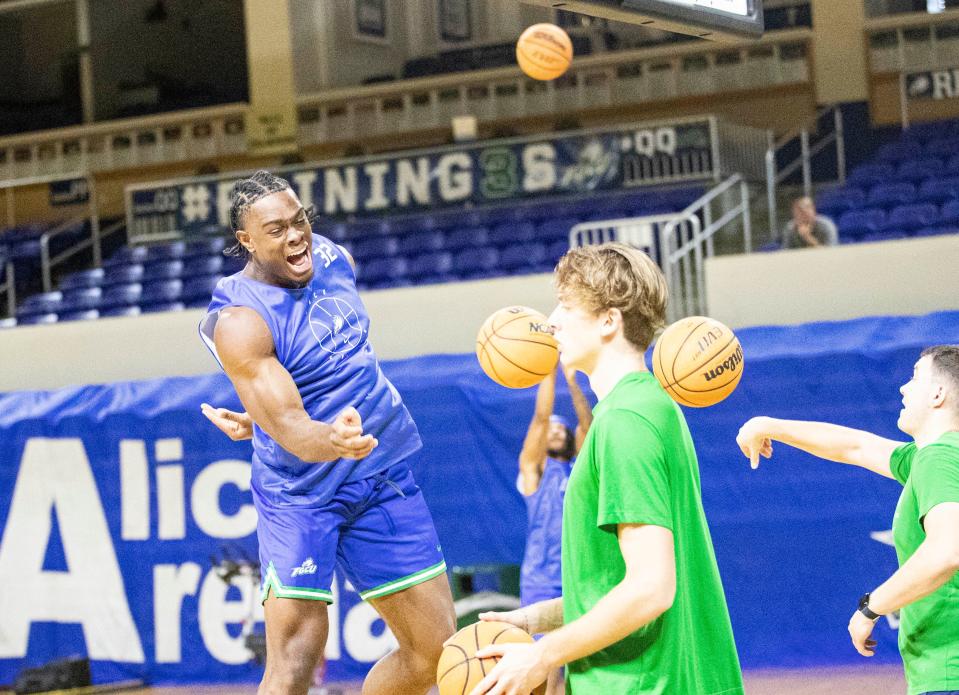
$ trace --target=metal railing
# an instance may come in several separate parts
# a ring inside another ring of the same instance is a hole
[[[872,74],[887,73],[897,73],[908,70],[934,69],[959,65],[959,10],[952,9],[939,13],[914,12],[870,19],[865,24],[868,41],[869,69]]]
[[[0,295],[6,295],[7,311],[7,316],[12,317],[15,315],[16,305],[15,271],[13,262],[8,260],[3,267],[4,280],[0,285]]]
[[[44,292],[52,291],[52,272],[53,268],[86,249],[92,249],[94,267],[99,267],[102,263],[102,239],[125,228],[125,220],[115,222],[101,231],[98,218],[94,217],[90,220],[91,232],[89,238],[83,239],[65,249],[55,256],[50,257],[50,241],[60,235],[75,229],[76,224],[85,222],[85,218],[70,221],[60,225],[46,233],[40,238],[41,248],[41,273]]]
[[[545,83],[526,78],[516,66],[333,89],[299,96],[296,101],[298,112],[298,145],[303,146],[394,136],[407,132],[449,129],[453,116],[474,115],[479,121],[505,123],[533,117],[553,117],[578,111],[647,103],[739,90],[759,89],[808,82],[811,78],[810,44],[812,35],[808,28],[773,32],[759,41],[728,44],[693,42],[653,48],[610,52],[576,59],[564,77]],[[248,104],[238,103],[0,138],[0,178],[15,179],[74,171],[105,171],[145,165],[249,154],[244,127]]]
[[[715,237],[719,232],[735,226],[741,233],[742,248],[748,254],[752,249],[752,234],[750,216],[750,191],[746,181],[740,174],[734,174],[710,190],[682,211],[676,213],[582,223],[574,226],[569,235],[571,247],[617,241],[639,248],[658,261],[665,275],[671,298],[667,310],[667,319],[672,322],[680,317],[707,313],[705,290],[704,261],[715,254]],[[721,211],[718,215],[713,206],[718,205]]]
[[[814,118],[807,123],[775,140],[770,139],[770,143],[765,155],[767,204],[771,238],[778,238],[779,218],[777,189],[779,185],[789,177],[801,170],[803,193],[807,196],[811,196],[813,191],[812,170],[813,160],[831,146],[835,145],[836,168],[837,180],[841,183],[845,182],[846,172],[845,147],[842,114],[839,105],[822,108]],[[798,156],[782,165],[779,161],[780,155],[788,147],[793,146],[798,140],[800,152]]]

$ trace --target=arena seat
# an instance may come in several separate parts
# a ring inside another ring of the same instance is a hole
[[[100,312],[96,309],[89,309],[85,310],[66,312],[61,312],[58,316],[58,322],[76,321],[95,320],[100,317]]]
[[[920,185],[917,196],[917,201],[921,202],[942,203],[954,199],[959,198],[959,177],[950,177],[941,179],[930,179],[925,181]]]
[[[858,167],[852,171],[847,180],[847,184],[864,188],[869,188],[875,185],[884,183],[889,181],[895,176],[895,167],[888,163],[866,163]]]
[[[185,242],[180,241],[171,242],[147,247],[147,262],[172,260],[181,258],[187,254],[187,246]]]
[[[358,281],[369,286],[381,285],[405,278],[407,271],[407,262],[403,257],[390,257],[373,259],[366,263],[358,266]]]
[[[546,257],[546,246],[541,243],[530,243],[526,244],[516,244],[503,249],[500,256],[500,267],[506,271],[513,271],[536,268],[542,264]]]
[[[536,228],[531,222],[505,222],[499,224],[492,228],[488,240],[490,244],[502,248],[530,242],[534,239]]]
[[[847,237],[860,237],[867,234],[878,232],[886,220],[886,215],[884,210],[877,208],[870,208],[861,210],[852,210],[843,214],[839,219],[838,224],[840,235]]]
[[[446,236],[444,247],[445,249],[453,252],[472,247],[486,246],[489,242],[489,229],[485,227],[464,227],[450,230]]]
[[[203,255],[185,259],[184,258],[181,276],[185,278],[189,278],[206,275],[212,275],[221,273],[224,267],[224,257],[221,255]]]
[[[195,277],[191,277],[184,281],[180,299],[186,304],[188,308],[204,308],[208,306],[217,283],[222,277],[222,275],[212,274]]]
[[[142,313],[154,313],[180,311],[184,310],[185,307],[183,303],[179,302],[162,302],[164,303],[148,304],[141,304],[140,307]]]
[[[909,232],[935,224],[939,219],[939,209],[935,204],[929,203],[906,204],[893,209],[889,214],[880,231],[894,231]]]
[[[867,200],[867,204],[871,206],[887,208],[912,202],[916,198],[917,194],[915,185],[911,183],[884,183],[874,186],[870,191]]]
[[[138,263],[142,263],[147,260],[148,248],[141,246],[124,246],[119,249],[109,258],[104,261],[103,266],[108,267]]]
[[[407,277],[414,280],[420,279],[430,276],[440,276],[451,277],[451,273],[453,269],[453,255],[449,252],[441,251],[422,254],[409,259],[407,271]]]
[[[444,234],[439,231],[429,230],[431,231],[414,232],[399,239],[398,244],[398,253],[408,256],[412,256],[441,250],[444,245]]]
[[[474,249],[467,249],[455,254],[453,258],[453,270],[460,277],[465,279],[474,278],[492,273],[498,266],[500,253],[493,247],[482,247]]]
[[[64,291],[71,289],[85,288],[90,287],[98,287],[104,283],[105,273],[103,267],[77,271],[66,276],[59,282],[59,288]]]
[[[22,301],[17,308],[17,314],[18,318],[31,315],[42,314],[57,313],[63,304],[63,293],[58,290],[31,295]]]
[[[945,169],[943,161],[938,158],[922,158],[902,162],[896,172],[896,177],[903,181],[916,183],[924,181],[931,178],[941,176]]]
[[[63,296],[60,312],[73,312],[90,310],[99,308],[102,300],[103,290],[101,287],[88,287],[69,290],[62,290]]]
[[[137,316],[142,313],[140,307],[136,305],[125,305],[123,306],[116,306],[99,310],[100,318],[114,317]]]
[[[34,314],[22,317],[17,316],[17,325],[25,326],[29,325],[50,324],[58,322],[58,315],[55,313],[47,313],[45,314]]]
[[[114,285],[106,288],[101,299],[101,306],[105,309],[116,307],[133,305],[138,303],[143,292],[143,286],[138,282]]]

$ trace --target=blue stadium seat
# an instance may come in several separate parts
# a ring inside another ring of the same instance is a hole
[[[400,278],[385,278],[373,283],[367,285],[365,289],[381,289],[407,287],[412,286],[412,281],[407,278],[404,277]]]
[[[27,296],[18,306],[16,312],[18,317],[30,315],[41,314],[57,313],[60,309],[63,303],[63,294],[60,290]]]
[[[58,322],[92,320],[97,320],[100,316],[98,309],[88,309],[84,310],[67,312],[61,312],[58,316]]]
[[[923,150],[924,154],[929,156],[948,157],[959,153],[959,141],[954,135],[947,137],[939,137],[930,140],[924,145]],[[940,136],[943,133],[940,128]]]
[[[223,256],[223,266],[220,272],[225,275],[230,275],[242,271],[248,260],[244,257],[234,256]]]
[[[866,193],[859,187],[844,187],[825,191],[816,197],[815,203],[818,211],[825,215],[832,217],[837,217],[846,211],[864,206],[866,201]]]
[[[0,329],[12,328],[17,326],[17,321],[16,317],[8,317],[6,318],[0,319]]]
[[[126,246],[119,249],[108,259],[103,264],[104,267],[110,267],[120,265],[127,265],[137,263],[142,263],[147,260],[148,248],[141,246]]]
[[[914,233],[914,237],[925,237],[955,234],[959,231],[959,225],[940,225],[919,230]]]
[[[507,271],[517,271],[530,270],[539,266],[543,263],[546,256],[546,248],[544,244],[537,243],[517,244],[503,249],[500,258],[500,267]]]
[[[102,283],[104,286],[118,284],[127,284],[139,282],[144,278],[144,265],[137,263],[128,265],[122,265],[105,268],[106,272]]]
[[[203,256],[221,254],[228,241],[225,237],[214,237],[212,238],[189,242],[186,246],[184,256]],[[231,245],[234,242],[230,240]]]
[[[105,288],[104,292],[101,299],[101,307],[106,310],[115,307],[131,306],[138,303],[143,291],[142,285],[137,282],[132,283],[115,285]],[[113,315],[108,313],[104,312],[104,315]]]
[[[911,203],[916,199],[917,193],[915,185],[911,183],[885,183],[874,186],[870,191],[867,202],[870,206],[889,207]]]
[[[941,176],[945,168],[942,160],[938,158],[924,158],[922,159],[908,160],[901,163],[897,171],[896,176],[899,180],[915,182],[917,183],[928,179]]]
[[[146,260],[149,262],[158,261],[164,261],[181,258],[186,254],[187,246],[185,242],[181,241],[172,242],[148,247]]]
[[[869,208],[862,210],[855,210],[844,213],[839,219],[838,224],[840,235],[848,237],[860,237],[866,234],[878,232],[887,218],[883,209]]]
[[[397,238],[393,236],[370,236],[372,237],[360,238],[351,244],[351,253],[357,261],[378,258],[387,258],[397,254],[399,246]]]
[[[181,295],[181,299],[192,306],[197,300],[202,300],[204,306],[208,305],[218,281],[223,277],[221,275],[213,274],[189,278],[183,283]]]
[[[184,259],[181,275],[181,277],[188,278],[218,274],[222,272],[224,264],[224,257],[221,255],[210,255],[206,256],[197,256],[192,258]]]
[[[93,287],[97,287],[104,283],[105,273],[104,268],[93,268],[93,269],[77,271],[66,276],[59,282],[59,288],[63,290]]]
[[[45,314],[34,314],[21,317],[17,316],[17,324],[21,326],[58,323],[58,315],[55,313],[47,313]]]
[[[511,245],[518,245],[525,244],[532,241],[535,236],[535,226],[529,222],[507,222],[499,224],[492,228],[489,237],[489,243],[499,247],[507,247]]]
[[[448,276],[453,269],[453,255],[449,252],[441,252],[424,253],[408,260],[407,276],[413,279],[417,279],[432,275]]]
[[[570,229],[579,221],[575,218],[570,218],[564,217],[550,220],[540,223],[535,232],[535,240],[547,243],[551,243],[558,240],[568,241]]]
[[[939,224],[942,225],[959,225],[959,199],[947,201],[943,206],[940,213]]]
[[[489,242],[489,229],[485,227],[464,227],[451,230],[447,232],[444,247],[450,251],[458,251],[463,249],[486,246]]]
[[[546,261],[554,265],[570,248],[568,239],[560,239],[549,244],[546,248]]]
[[[408,256],[412,256],[442,250],[444,243],[444,234],[440,231],[430,230],[426,231],[413,232],[399,239],[398,244],[398,253]]]
[[[867,234],[860,238],[860,242],[877,242],[901,239],[907,238],[907,235],[903,233],[891,231],[881,231]]]
[[[185,309],[184,303],[178,302],[161,302],[163,303],[147,304],[141,304],[140,307],[142,313],[153,313],[168,312],[181,311]]]
[[[864,188],[868,188],[874,185],[884,183],[892,180],[895,174],[895,169],[891,164],[885,163],[866,163],[854,169],[847,179],[847,184]]]
[[[882,228],[883,231],[889,231],[906,233],[935,224],[939,219],[939,209],[934,203],[920,203],[900,206],[893,209],[888,216]]]
[[[917,200],[921,202],[943,203],[949,200],[959,198],[959,177],[955,177],[928,180],[922,183],[919,189]]]
[[[155,282],[144,283],[142,286],[142,293],[139,300],[140,306],[151,304],[167,303],[179,301],[181,296],[183,285],[182,281],[178,279],[168,279]]]
[[[375,286],[379,283],[395,281],[404,278],[407,272],[407,262],[403,257],[375,258],[357,266],[358,279],[368,286]]]
[[[880,147],[875,156],[875,160],[879,162],[888,162],[892,163],[920,157],[922,154],[922,146],[918,143],[908,140],[898,140],[893,142],[887,143]]]
[[[89,287],[85,288],[72,289],[63,291],[63,300],[59,311],[61,314],[65,312],[74,312],[90,310],[99,308],[102,299],[103,289],[100,287]]]
[[[140,307],[136,305],[131,305],[127,306],[116,306],[99,310],[100,318],[114,317],[135,316],[142,314]]]
[[[950,156],[946,164],[945,175],[952,176],[959,175],[959,153]]]
[[[453,270],[459,276],[465,278],[475,277],[479,274],[494,272],[498,268],[500,253],[493,247],[478,247],[463,250],[453,256]]]
[[[146,266],[143,278],[144,281],[179,278],[182,275],[184,264],[182,260],[169,260],[153,263]]]

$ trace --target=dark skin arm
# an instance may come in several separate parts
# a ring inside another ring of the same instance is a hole
[[[249,416],[286,450],[305,461],[316,462],[332,461],[340,458],[361,459],[368,455],[378,443],[371,435],[364,435],[359,413],[352,407],[344,409],[331,424],[312,420],[304,408],[302,400],[292,377],[277,359],[271,334],[265,322],[254,310],[244,307],[231,307],[222,311],[214,332],[214,342],[223,367],[232,382]]]
[[[519,457],[519,463],[522,491],[524,495],[531,495],[537,490],[541,479],[543,466],[547,455],[549,425],[554,403],[556,375],[554,371],[542,381],[538,387],[534,411]]]

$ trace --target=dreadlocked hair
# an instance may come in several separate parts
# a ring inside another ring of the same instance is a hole
[[[276,193],[291,189],[289,182],[284,179],[264,170],[259,170],[251,176],[236,183],[231,190],[230,225],[234,234],[243,227],[243,218],[251,206],[264,197]],[[234,256],[249,258],[249,251],[237,240],[233,245],[224,249],[223,253],[228,256]]]

